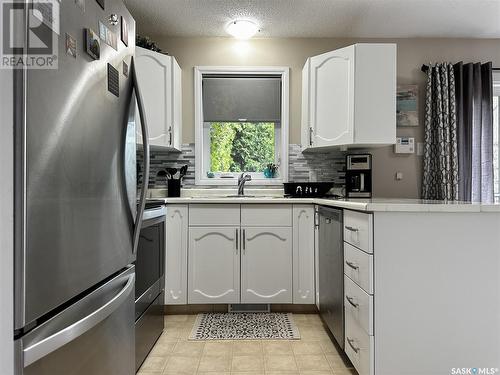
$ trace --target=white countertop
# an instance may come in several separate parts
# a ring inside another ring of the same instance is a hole
[[[232,204],[240,204],[244,203],[251,204],[298,204],[302,203],[328,206],[361,211],[380,212],[494,212],[500,212],[500,204],[483,204],[466,202],[450,201],[431,201],[416,199],[396,199],[384,198],[362,199],[336,199],[314,198],[287,198],[274,194],[264,195],[260,192],[253,197],[227,197],[231,192],[222,195],[208,189],[203,196],[199,189],[195,192],[191,192],[180,198],[166,198],[156,197],[151,199],[163,200],[167,204]]]

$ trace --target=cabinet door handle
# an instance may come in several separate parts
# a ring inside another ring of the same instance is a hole
[[[239,230],[237,229],[235,230],[236,240],[236,255],[238,254],[239,244],[238,246],[239,242]]]
[[[246,231],[247,230],[243,229],[242,237],[242,241],[243,245],[242,243],[243,254],[245,254],[246,246]]]
[[[313,146],[313,128],[311,127],[309,127],[309,145],[312,146]]]
[[[172,143],[172,127],[169,127],[169,144],[171,147]]]
[[[352,232],[358,232],[359,230],[360,229],[349,226],[345,226],[346,229]]]
[[[358,267],[356,264],[349,261],[345,261],[346,264],[351,268],[355,270],[359,269],[359,265]]]
[[[359,304],[355,303],[353,298],[346,295],[346,298],[347,300],[353,307],[358,308],[359,306]]]
[[[352,339],[351,339],[348,337],[347,336],[347,341],[349,345],[353,350],[356,353],[358,353],[360,349],[359,347],[356,347],[352,344],[356,341]]]

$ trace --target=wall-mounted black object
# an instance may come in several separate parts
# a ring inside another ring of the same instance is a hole
[[[285,196],[292,197],[300,198],[317,197],[323,197],[327,195],[327,194],[334,185],[334,182],[289,182],[284,184],[284,192]]]
[[[372,198],[372,154],[350,154],[346,156],[346,198]]]
[[[119,97],[119,74],[118,70],[114,68],[111,64],[108,63],[108,91],[115,95],[115,96]]]

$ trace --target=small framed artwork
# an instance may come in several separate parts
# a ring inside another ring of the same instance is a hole
[[[126,20],[122,15],[121,18],[121,39],[125,46],[128,46],[128,26]]]
[[[122,72],[125,77],[128,77],[129,75],[129,68],[128,64],[124,61],[123,60]]]
[[[86,30],[85,28],[85,49],[88,55],[90,55],[93,59],[98,60],[100,59],[100,45],[99,36],[91,29],[87,28]]]
[[[403,85],[398,85],[397,88],[396,115],[398,127],[415,127],[419,125],[418,112],[418,85],[414,84],[407,84]]]
[[[77,42],[75,38],[70,35],[71,34],[66,33],[65,46],[66,54],[75,58],[77,57],[77,51],[76,53],[77,46]]]

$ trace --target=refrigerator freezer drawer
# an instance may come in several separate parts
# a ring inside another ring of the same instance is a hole
[[[134,375],[134,282],[135,278],[134,267],[131,266],[114,278],[18,340],[17,345],[20,351],[20,366],[25,367],[18,370],[18,374],[29,375],[48,375],[61,374],[84,375]]]

